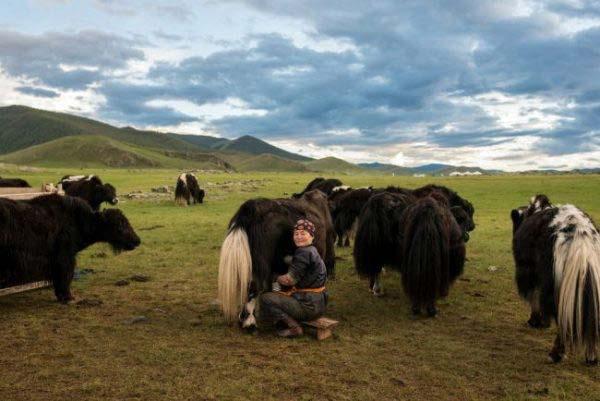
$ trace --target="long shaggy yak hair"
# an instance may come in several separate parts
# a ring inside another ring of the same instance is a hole
[[[338,179],[326,179],[322,177],[317,177],[310,182],[302,192],[293,194],[291,198],[299,198],[307,192],[318,189],[322,192],[327,196],[331,195],[334,189],[334,188],[343,186],[343,182]]]
[[[315,224],[316,230],[313,244],[325,262],[329,275],[334,274],[335,258],[334,244],[335,237],[325,195],[319,191],[309,191],[299,199],[254,199],[244,202],[231,220],[228,233],[221,248],[218,279],[218,295],[224,315],[229,322],[234,321],[243,307],[249,300],[262,292],[271,290],[273,274],[285,274],[288,268],[284,261],[285,256],[293,254],[295,247],[292,234],[294,225],[299,218],[307,218]]]
[[[115,187],[108,183],[104,184],[98,176],[92,175],[87,176],[66,176],[59,182],[67,195],[80,198],[86,201],[91,206],[94,211],[98,211],[100,209],[100,205],[104,202],[114,205],[118,204],[118,199]]]
[[[175,202],[180,205],[190,205],[193,203],[202,203],[206,192],[200,188],[197,178],[193,173],[182,173],[178,178],[176,185],[175,196]]]
[[[80,199],[68,196],[48,195],[25,201],[16,201],[0,198],[0,283],[0,287],[5,287],[43,280],[52,281],[58,302],[67,302],[73,298],[70,291],[70,286],[76,263],[76,253],[97,242],[108,242],[115,251],[133,250],[140,244],[140,240],[122,212],[116,209],[107,209],[101,212],[94,212],[88,204]]]
[[[594,365],[598,362],[597,354],[600,326],[600,235],[597,226],[587,214],[573,205],[553,206],[546,195],[539,195],[532,198],[529,205],[512,210],[511,217],[513,224],[513,254],[516,266],[516,281],[519,294],[531,304],[531,315],[528,323],[534,327],[548,327],[552,318],[557,322],[558,332],[550,355],[551,361],[558,362],[565,356],[565,346],[575,350],[581,347],[585,348],[586,363]]]
[[[402,243],[401,249],[402,253],[401,268],[403,289],[411,301],[413,314],[420,313],[421,308],[425,308],[429,316],[437,315],[436,300],[448,296],[450,285],[462,274],[466,252],[462,231],[448,207],[432,197],[423,197],[407,207],[400,219]]]
[[[430,316],[434,316],[437,312],[435,305],[436,300],[447,295],[451,284],[462,273],[465,256],[465,238],[464,231],[454,214],[443,192],[433,190],[428,196],[418,193],[400,188],[390,187],[372,196],[364,206],[359,217],[354,252],[355,266],[359,275],[369,278],[370,289],[376,295],[381,295],[383,291],[378,277],[384,265],[401,272],[405,291],[412,303],[414,313],[420,313],[421,308],[425,308]]]

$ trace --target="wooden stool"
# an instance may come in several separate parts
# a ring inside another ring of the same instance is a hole
[[[305,326],[311,331],[316,331],[316,338],[319,340],[323,340],[328,338],[332,336],[332,331],[338,324],[340,322],[326,317],[321,317],[311,321],[300,322]]]

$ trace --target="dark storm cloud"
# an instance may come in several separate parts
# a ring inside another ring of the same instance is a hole
[[[82,89],[93,83],[103,79],[105,73],[120,68],[124,68],[129,60],[142,60],[144,56],[143,52],[135,48],[136,43],[129,39],[97,31],[84,31],[74,34],[68,34],[52,32],[41,35],[27,35],[11,31],[0,31],[0,65],[9,76],[30,78],[51,87],[63,89]]]
[[[60,94],[54,91],[44,89],[25,86],[21,86],[23,87],[19,87],[15,88],[15,90],[21,93],[30,95],[38,97],[54,98],[60,96]]]

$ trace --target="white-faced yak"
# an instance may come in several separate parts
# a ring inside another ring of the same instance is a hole
[[[343,183],[338,179],[326,179],[322,177],[317,177],[310,182],[302,192],[293,194],[291,198],[297,198],[301,197],[305,193],[314,190],[319,190],[324,193],[328,196],[332,194],[334,188],[343,186]]]
[[[256,297],[261,293],[272,289],[273,274],[285,274],[288,268],[284,259],[294,253],[295,247],[292,234],[294,225],[299,218],[307,218],[315,224],[316,229],[313,243],[325,263],[329,275],[333,275],[335,263],[335,236],[325,195],[319,191],[309,191],[298,199],[266,199],[262,198],[249,200],[242,204],[230,222],[228,233],[221,248],[218,279],[218,295],[224,315],[229,322],[239,319],[241,326],[245,328],[255,327],[256,321],[253,310]]]
[[[411,300],[413,313],[418,314],[424,307],[430,317],[438,313],[435,304],[436,300],[447,295],[451,285],[462,272],[465,258],[465,242],[468,238],[467,228],[475,228],[468,214],[462,207],[451,207],[444,191],[432,191],[427,195],[417,192],[400,188],[391,187],[384,190],[375,190],[376,194],[369,199],[363,208],[359,217],[354,250],[355,266],[359,275],[369,278],[369,286],[374,295],[382,295],[382,289],[379,277],[382,267],[386,265],[401,272],[404,290]],[[465,219],[469,221],[460,225],[460,219]],[[461,203],[471,205],[461,198]]]
[[[29,183],[25,180],[18,178],[0,178],[0,187],[12,187],[27,188],[31,187]]]
[[[86,201],[91,206],[94,211],[98,211],[100,209],[100,205],[104,202],[114,205],[118,204],[118,199],[115,187],[108,183],[104,184],[98,176],[92,175],[86,176],[64,176],[59,183],[65,192],[65,194],[74,197],[78,197]]]
[[[0,198],[0,287],[7,287],[36,281],[47,280],[52,282],[56,298],[61,302],[67,302],[73,299],[70,288],[76,262],[76,254],[94,243],[101,242],[108,242],[115,251],[132,250],[140,244],[140,240],[122,212],[116,209],[107,209],[101,212],[94,212],[84,200],[68,196],[48,195],[25,201],[16,201]]]
[[[193,173],[182,173],[178,178],[176,185],[175,196],[175,203],[181,205],[189,205],[193,203],[202,203],[206,192],[200,187],[196,177]]]
[[[558,333],[549,356],[553,362],[558,362],[565,356],[565,345],[574,350],[584,347],[586,362],[591,365],[598,364],[597,351],[600,327],[600,235],[597,226],[587,214],[573,205],[553,206],[545,195],[539,195],[531,199],[530,205],[512,210],[511,217],[513,224],[513,252],[516,268],[516,281],[519,294],[531,304],[531,315],[528,323],[534,327],[548,327],[553,318],[558,325]]]

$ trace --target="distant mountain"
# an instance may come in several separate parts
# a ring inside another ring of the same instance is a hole
[[[176,138],[181,139],[187,142],[191,143],[204,149],[218,149],[223,146],[227,145],[230,141],[229,139],[203,135],[177,134],[167,134],[173,136]]]
[[[214,149],[218,149],[222,151],[235,151],[248,153],[256,155],[269,154],[277,156],[282,158],[299,161],[308,161],[313,159],[307,157],[295,154],[276,147],[266,142],[254,137],[246,135],[212,148]]]
[[[0,154],[6,154],[61,138],[72,136],[83,136],[92,135],[109,137],[120,142],[152,149],[156,149],[180,152],[217,152],[240,153],[250,155],[270,154],[291,160],[302,161],[307,161],[312,159],[283,150],[254,137],[248,135],[232,140],[199,135],[186,135],[140,130],[130,127],[119,128],[91,119],[68,114],[47,111],[21,106],[0,107]]]
[[[410,168],[408,168],[395,165],[376,162],[371,163],[361,163],[357,165],[361,167],[369,170],[378,171],[386,174],[403,175],[411,175],[415,172]]]
[[[433,164],[428,164],[416,167],[410,168],[410,170],[416,173],[433,174],[446,169],[454,167],[451,165],[436,163],[431,163]]]
[[[141,131],[130,128],[118,128],[90,119],[63,113],[58,113],[21,106],[0,107],[0,154],[4,154],[47,142],[63,137],[83,135],[100,135],[109,137],[119,141],[146,147],[185,151],[191,148],[201,149],[189,143],[171,136],[151,131]]]
[[[131,167],[144,168],[151,167],[174,168],[195,168],[229,170],[234,169],[230,164],[211,154],[196,152],[181,152],[168,150],[150,149],[135,145],[124,143],[105,136],[93,135],[80,135],[61,138],[4,155],[0,155],[0,161],[15,164],[54,167],[74,166],[83,167]]]
[[[310,171],[306,165],[300,162],[283,158],[269,154],[263,154],[248,159],[235,165],[239,171],[267,171],[290,172],[301,172]]]
[[[355,174],[364,173],[368,171],[359,166],[334,157],[328,157],[320,159],[311,161],[305,163],[305,165],[314,171],[319,172],[344,173],[342,174]]]

